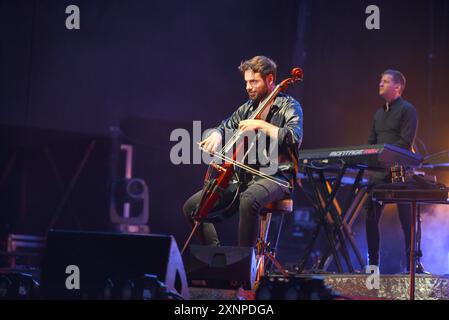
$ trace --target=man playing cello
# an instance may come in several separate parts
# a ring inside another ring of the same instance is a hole
[[[292,191],[293,181],[295,177],[295,168],[297,161],[297,152],[300,148],[303,136],[303,117],[301,105],[292,97],[280,92],[256,119],[250,119],[253,111],[275,90],[276,72],[277,66],[270,58],[263,56],[256,56],[241,63],[239,69],[244,78],[249,100],[242,105],[228,118],[221,123],[206,139],[200,142],[201,149],[212,154],[216,152],[228,130],[239,130],[243,132],[256,132],[275,142],[278,152],[276,172],[271,175],[274,179],[266,179],[257,175],[249,174],[245,175],[239,197],[238,209],[239,215],[238,246],[254,246],[257,238],[257,221],[263,207],[270,202],[288,198]],[[198,227],[195,234],[203,245],[221,245],[213,223],[203,221]],[[183,211],[189,222],[193,225],[195,221],[195,214],[203,192],[199,191],[189,198],[183,206]],[[284,181],[284,184],[280,184],[275,181]]]

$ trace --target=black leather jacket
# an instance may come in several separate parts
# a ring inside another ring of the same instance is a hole
[[[280,128],[279,129],[277,138],[278,148],[278,172],[274,175],[284,177],[289,180],[295,177],[295,169],[298,159],[298,152],[302,142],[303,134],[303,113],[300,103],[290,96],[283,93],[279,93],[274,102],[267,116],[266,121]],[[228,136],[229,134],[225,134],[227,130],[233,131],[238,128],[240,121],[248,119],[257,106],[251,99],[238,108],[231,116],[223,121],[216,129],[221,133],[222,137]]]

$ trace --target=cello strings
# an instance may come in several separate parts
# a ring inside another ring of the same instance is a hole
[[[235,166],[236,166],[256,175],[260,177],[265,178],[279,185],[289,188],[291,188],[291,187],[290,183],[278,178],[270,176],[259,171],[251,167],[237,161],[236,161],[229,157],[216,152],[215,151],[212,155],[217,158],[222,160],[227,161]],[[201,150],[207,152],[206,150],[201,147]]]
[[[265,107],[272,99],[273,101],[275,97],[279,92],[281,88],[278,84],[273,91],[270,94],[259,106],[253,114],[248,119],[250,120],[255,118]],[[234,145],[240,137],[240,136],[243,132],[242,131],[238,129],[234,133],[229,140],[225,145],[220,151],[220,153],[225,153],[229,151],[230,150],[226,150],[231,146],[229,145]]]
[[[276,183],[276,184],[289,188],[291,188],[290,183],[285,181],[281,179],[270,176],[250,167],[243,164],[234,160],[231,158],[217,154],[215,156],[221,159],[229,162],[234,165],[258,176],[266,179]]]

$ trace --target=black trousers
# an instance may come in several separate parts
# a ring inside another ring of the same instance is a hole
[[[367,211],[366,222],[366,235],[367,237],[369,265],[379,265],[380,234],[379,229],[379,222],[384,208],[380,204],[369,199],[366,206]],[[397,204],[397,207],[400,221],[404,236],[405,246],[405,253],[407,269],[409,269],[410,245],[411,231],[410,233],[411,223],[411,204]],[[382,176],[376,176],[372,182],[372,188],[377,184],[384,184],[388,181],[389,177],[384,175]]]
[[[257,239],[258,223],[258,218],[264,206],[269,203],[275,201],[285,199],[291,196],[291,190],[266,179],[256,179],[247,184],[247,188],[240,194],[239,211],[238,242],[238,246],[254,246]],[[220,241],[213,223],[205,223],[201,224],[197,231],[196,236],[202,245],[220,245]],[[185,203],[183,207],[183,211],[189,223],[193,225],[194,221],[192,217],[195,211],[201,196],[201,190],[189,198]]]

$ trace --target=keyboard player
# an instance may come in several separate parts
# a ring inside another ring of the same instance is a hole
[[[401,97],[406,85],[406,80],[403,74],[396,70],[389,69],[382,73],[379,85],[379,95],[386,103],[376,111],[373,121],[368,141],[369,144],[391,144],[411,151],[416,136],[418,124],[418,116],[415,107],[409,102]],[[366,223],[366,231],[368,247],[368,264],[379,266],[379,254],[380,244],[379,221],[384,207],[375,202],[368,201],[366,205],[367,212]],[[398,211],[401,224],[404,235],[405,245],[405,256],[408,262],[410,253],[410,242],[411,206],[408,204],[397,204]],[[377,172],[372,174],[372,184],[382,184],[391,182],[389,172]],[[408,270],[410,265],[406,264]]]

